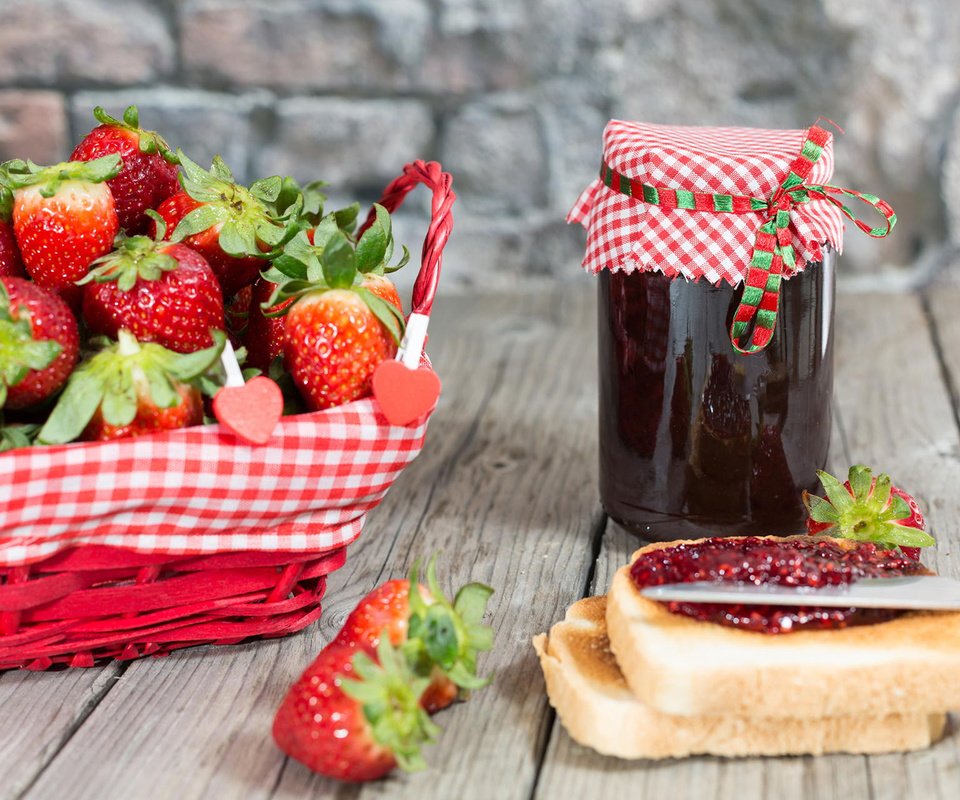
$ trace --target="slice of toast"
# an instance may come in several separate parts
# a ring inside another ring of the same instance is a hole
[[[899,712],[938,713],[960,709],[960,612],[908,612],[889,622],[831,630],[802,631],[774,635],[745,631],[668,612],[665,606],[642,596],[631,578],[629,564],[616,572],[608,594],[607,619],[611,648],[623,670],[627,682],[638,698],[663,713],[683,715],[734,715],[815,718],[855,714],[881,716]],[[657,543],[635,552],[630,562],[647,549],[671,546]]]
[[[853,715],[804,720],[745,716],[672,716],[653,709],[633,696],[609,648],[605,625],[606,597],[593,597],[576,602],[567,612],[565,619],[533,639],[543,669],[550,701],[573,740],[606,754],[626,758],[658,759],[703,754],[726,756],[812,754],[832,752],[873,753],[926,748],[941,736],[945,727],[944,714],[898,713],[881,716]]]

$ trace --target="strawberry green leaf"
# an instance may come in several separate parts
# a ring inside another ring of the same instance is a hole
[[[317,180],[319,181],[313,181],[304,186],[302,194],[303,202],[301,213],[309,221],[314,224],[322,217],[323,213],[324,204],[327,198],[321,189],[326,186],[326,182]]]
[[[257,239],[272,248],[276,248],[280,246],[290,239],[298,231],[295,226],[284,227],[273,224],[265,220],[261,220],[256,225],[255,231]]]
[[[376,203],[376,220],[363,234],[358,241],[356,249],[357,270],[362,273],[367,273],[373,271],[382,264],[387,250],[388,241],[390,234],[390,216],[383,207]]]
[[[210,204],[204,204],[187,213],[178,223],[171,237],[171,241],[180,242],[189,236],[195,235],[226,221],[229,217],[228,212],[223,208]]]
[[[878,514],[886,508],[891,496],[892,490],[892,481],[889,475],[882,473],[877,477],[869,503],[871,509]]]
[[[341,230],[347,233],[351,233],[355,230],[357,221],[360,211],[360,206],[358,202],[351,205],[333,212],[334,218],[337,225]]]
[[[423,639],[427,654],[434,663],[446,670],[452,668],[459,658],[460,645],[457,628],[452,615],[445,605],[437,603],[428,607],[425,618],[421,624],[420,635]]]
[[[109,425],[122,426],[128,425],[135,419],[138,406],[138,393],[131,370],[117,371],[109,382],[103,396],[101,410],[104,419]]]
[[[222,250],[231,256],[242,257],[248,254],[251,244],[256,248],[252,229],[248,231],[244,229],[242,225],[232,220],[228,220],[223,225],[219,233],[218,242]]]
[[[12,214],[13,200],[13,194],[9,187],[3,184],[2,179],[2,173],[0,173],[0,221],[9,222]]]
[[[808,501],[807,506],[810,516],[815,522],[824,523],[836,523],[839,519],[839,515],[835,507],[828,501],[815,495],[807,495],[805,499]]]
[[[404,325],[404,319],[401,311],[392,304],[384,300],[363,287],[357,287],[353,290],[360,295],[371,311],[386,328],[396,344],[400,343],[403,335]]]
[[[77,439],[94,415],[103,400],[105,388],[102,381],[88,380],[80,367],[71,376],[64,390],[38,436],[38,442],[45,444],[63,444]]]
[[[829,500],[841,515],[852,508],[854,503],[854,498],[846,488],[837,478],[823,471],[818,471],[818,476],[825,490]]]
[[[889,506],[882,514],[881,519],[888,521],[894,521],[908,519],[912,513],[909,505],[900,495],[892,495]]]
[[[317,252],[321,252],[327,245],[333,236],[342,232],[338,226],[334,215],[330,214],[323,218],[314,229],[313,236],[313,245]]]
[[[214,344],[207,348],[190,353],[180,354],[168,351],[168,360],[165,366],[169,375],[181,381],[188,381],[201,375],[219,361],[226,342],[226,337],[222,330],[211,329],[211,335],[214,340]]]
[[[300,260],[290,255],[283,253],[272,260],[272,269],[262,274],[264,278],[274,283],[279,283],[283,282],[288,278],[307,280],[307,266]]]
[[[494,591],[491,587],[476,582],[464,585],[457,593],[454,600],[454,609],[466,626],[481,625],[487,604]]]
[[[249,186],[250,192],[256,197],[265,203],[272,204],[277,200],[283,187],[283,179],[279,176],[273,176],[256,181]]]
[[[913,547],[927,547],[935,544],[934,538],[925,532],[916,528],[889,523],[882,526],[882,538],[877,541],[890,547],[898,546]]]
[[[113,178],[118,174],[122,166],[121,157],[115,153],[86,162],[87,168],[78,179],[96,183],[104,182]]]
[[[217,178],[228,183],[235,183],[234,175],[219,154],[213,157],[210,172]]]
[[[407,264],[410,258],[410,253],[408,249],[404,244],[402,247],[403,255],[398,263],[390,267],[384,267],[384,274],[391,274],[397,272]],[[392,251],[385,257],[385,261],[389,261],[392,256]]]
[[[853,495],[858,501],[863,501],[868,496],[873,485],[873,478],[871,469],[863,465],[855,465],[850,468],[848,475],[848,480],[850,484]]]
[[[165,370],[155,368],[144,370],[149,389],[149,395],[152,402],[159,408],[171,408],[179,406],[183,399],[173,384],[169,376]]]
[[[27,424],[11,424],[4,426],[0,426],[0,453],[8,451],[32,446],[37,433],[39,429],[39,425]],[[2,406],[2,399],[0,399],[0,406]]]
[[[446,672],[447,677],[460,688],[467,690],[475,690],[488,686],[492,679],[490,676],[481,677],[472,672],[470,667],[461,662],[458,662]]]
[[[337,232],[330,239],[326,245],[320,258],[324,278],[328,286],[332,288],[348,288],[353,285],[356,274],[356,263],[355,252],[349,241],[343,233]]]

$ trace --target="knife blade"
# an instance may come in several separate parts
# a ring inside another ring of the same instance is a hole
[[[862,579],[850,584],[820,588],[796,587],[768,584],[759,585],[743,583],[701,582],[666,584],[641,588],[642,595],[652,600],[734,604],[874,608],[916,610],[960,610],[960,581],[938,575],[919,575],[898,577]]]

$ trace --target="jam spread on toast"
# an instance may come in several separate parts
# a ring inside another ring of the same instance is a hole
[[[631,567],[631,577],[638,587],[702,581],[736,582],[817,588],[850,583],[862,578],[891,577],[927,573],[922,564],[905,556],[899,551],[878,548],[874,543],[811,537],[777,539],[750,537],[732,539],[717,537],[649,551],[639,556]],[[887,621],[903,613],[896,610],[876,609],[739,605],[681,602],[665,602],[668,611],[696,619],[768,634],[784,633],[806,629],[832,629]]]

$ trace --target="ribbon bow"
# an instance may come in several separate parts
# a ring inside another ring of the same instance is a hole
[[[784,272],[795,270],[796,258],[790,221],[790,209],[810,201],[827,201],[835,206],[863,232],[877,239],[889,235],[896,223],[896,215],[890,205],[873,195],[827,184],[804,184],[815,162],[819,160],[829,136],[827,131],[814,124],[808,131],[804,143],[787,176],[769,199],[701,192],[648,185],[619,174],[603,162],[600,174],[601,180],[610,188],[641,201],[666,208],[741,214],[762,211],[768,212],[757,232],[750,264],[745,279],[742,297],[734,316],[730,331],[731,344],[737,352],[747,354],[761,352],[771,340],[775,329],[780,297],[780,287]],[[859,218],[837,197],[857,198],[874,208],[885,220],[885,226],[873,228]],[[749,332],[749,341],[741,346],[741,341]]]

